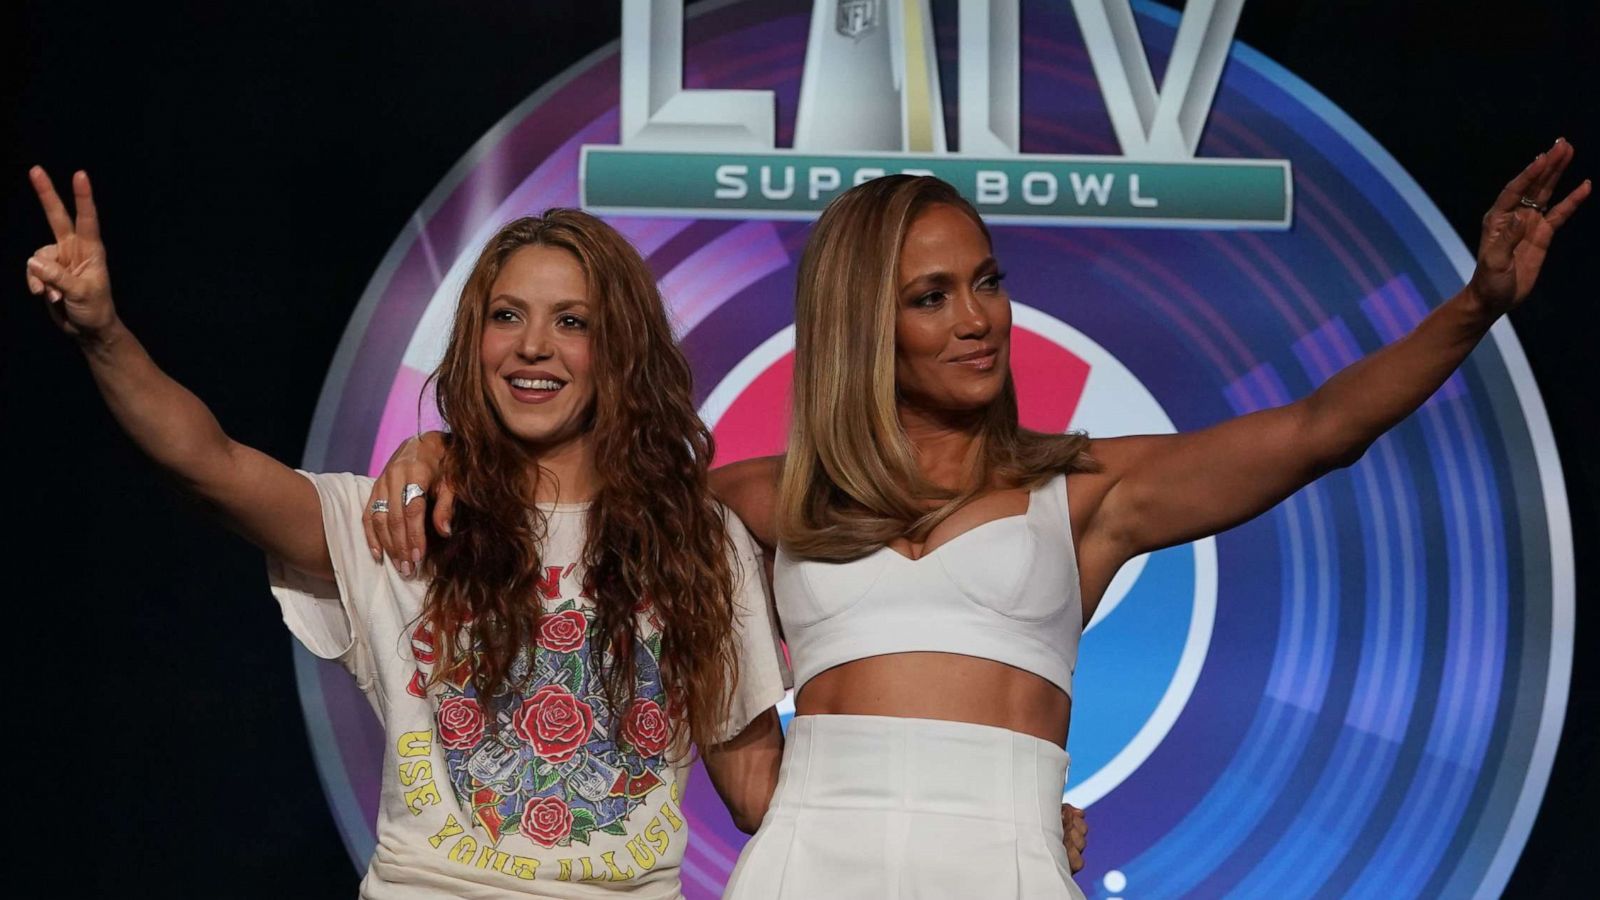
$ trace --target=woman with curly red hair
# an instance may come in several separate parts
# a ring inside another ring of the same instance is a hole
[[[687,831],[679,806],[694,743],[737,823],[752,831],[764,814],[780,750],[775,711],[787,678],[770,620],[758,549],[744,527],[707,492],[711,436],[693,412],[689,366],[675,344],[654,280],[633,248],[607,224],[580,211],[558,210],[506,224],[486,245],[461,292],[445,357],[434,375],[439,411],[452,432],[442,465],[457,493],[451,540],[397,572],[373,552],[362,524],[420,506],[414,489],[367,504],[374,480],[358,475],[300,473],[228,437],[201,401],[159,369],[116,314],[89,179],[75,175],[76,219],[69,215],[42,169],[30,173],[56,238],[28,263],[29,287],[48,298],[51,317],[76,340],[112,413],[141,449],[268,555],[272,586],[290,630],[312,652],[348,668],[378,714],[387,735],[376,849],[360,893],[371,898],[459,896],[676,897]]]

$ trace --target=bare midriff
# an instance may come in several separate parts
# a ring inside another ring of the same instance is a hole
[[[1058,687],[1039,676],[999,662],[964,655],[935,652],[906,652],[871,657],[844,663],[816,675],[805,684],[796,700],[797,715],[866,715],[943,720],[998,727],[1033,736],[1064,746],[1068,732],[1072,699]]]

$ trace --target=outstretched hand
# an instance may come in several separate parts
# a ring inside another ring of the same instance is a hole
[[[1559,138],[1548,152],[1542,153],[1501,191],[1493,206],[1484,216],[1476,267],[1468,288],[1496,315],[1511,311],[1529,295],[1537,279],[1556,231],[1569,219],[1591,191],[1591,181],[1586,179],[1554,206],[1549,205],[1555,189],[1575,153],[1572,145]]]
[[[46,297],[51,318],[65,332],[78,338],[92,338],[116,322],[105,251],[100,236],[98,218],[87,173],[80,171],[73,176],[76,220],[68,213],[51,180],[42,168],[35,166],[28,173],[56,241],[39,249],[27,262],[27,283],[31,293]]]

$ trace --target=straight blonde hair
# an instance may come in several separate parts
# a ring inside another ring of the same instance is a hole
[[[1093,469],[1084,434],[1049,435],[1019,427],[1015,387],[1009,371],[999,395],[981,415],[977,477],[957,492],[930,483],[922,476],[913,446],[900,422],[896,404],[895,345],[900,251],[911,222],[928,206],[944,204],[964,211],[989,239],[990,233],[972,206],[949,183],[927,176],[894,175],[868,181],[842,194],[825,209],[808,241],[799,267],[796,295],[796,341],[791,428],[778,499],[778,533],[788,552],[807,558],[840,561],[861,557],[902,536],[918,541],[959,507],[991,487],[1033,488],[1059,473]]]

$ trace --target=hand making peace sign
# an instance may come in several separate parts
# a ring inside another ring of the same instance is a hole
[[[79,171],[72,177],[77,221],[68,214],[49,177],[42,168],[34,166],[29,175],[55,239],[54,243],[40,248],[27,263],[27,281],[30,293],[47,297],[50,316],[63,331],[81,339],[91,339],[116,322],[104,247],[100,238],[98,218],[87,173]]]

